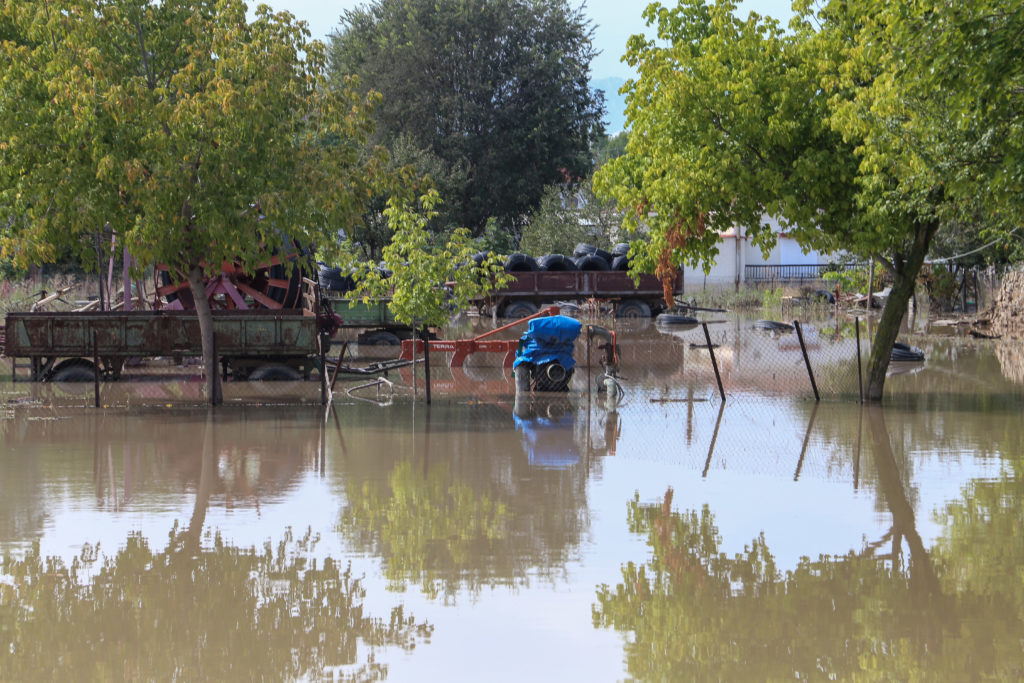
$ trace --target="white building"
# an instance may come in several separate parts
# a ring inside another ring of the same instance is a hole
[[[820,266],[831,262],[836,257],[814,251],[804,252],[793,237],[789,236],[774,218],[765,218],[777,236],[776,244],[766,258],[759,247],[752,244],[743,227],[735,226],[720,235],[719,254],[709,273],[705,274],[702,269],[689,267],[684,268],[684,291],[697,291],[741,286],[747,283],[784,283],[791,284],[817,280],[820,276]]]

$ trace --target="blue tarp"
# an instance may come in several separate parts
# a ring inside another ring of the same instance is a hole
[[[577,320],[568,316],[557,315],[532,319],[529,323],[528,331],[521,338],[513,368],[524,362],[539,365],[553,361],[556,361],[567,370],[571,370],[575,364],[573,356],[574,344],[580,333],[583,324]]]

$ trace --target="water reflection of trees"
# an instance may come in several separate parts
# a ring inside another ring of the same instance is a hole
[[[483,587],[520,585],[533,577],[554,581],[564,570],[564,564],[575,551],[588,524],[585,459],[563,469],[532,467],[513,423],[512,406],[436,402],[429,412],[395,418],[397,413],[346,405],[336,429],[343,456],[337,460],[347,500],[339,528],[355,548],[381,556],[384,572],[394,589],[417,583],[427,594],[452,600],[460,589],[474,592]],[[359,429],[345,428],[354,422]]]
[[[84,554],[68,564],[58,559],[41,557],[38,544],[22,559],[4,558],[0,590],[0,671],[4,680],[288,680],[317,678],[338,669],[343,680],[380,680],[388,669],[376,656],[376,648],[394,646],[410,649],[430,635],[431,627],[410,617],[398,606],[385,619],[364,614],[365,588],[349,569],[328,558],[320,561],[307,558],[316,540],[286,538],[275,548],[236,548],[217,536],[208,547],[184,549],[176,529],[166,548],[158,551],[139,535],[130,535],[115,556],[101,561]]]
[[[262,549],[235,547],[218,535],[203,540],[205,519],[217,478],[213,418],[203,428],[195,505],[188,526],[174,526],[164,550],[154,549],[140,534],[130,535],[114,556],[99,560],[91,550],[70,562],[41,556],[38,543],[22,558],[4,557],[0,587],[0,667],[5,680],[128,679],[170,680],[291,679],[320,677],[333,672],[348,680],[378,680],[386,675],[387,666],[377,660],[376,649],[387,645],[410,649],[420,640],[429,638],[432,628],[405,615],[400,605],[385,619],[364,615],[362,581],[332,559],[314,560],[316,540],[309,532],[301,539],[286,537],[274,548],[268,544]]]
[[[994,482],[976,482],[964,490],[963,499],[945,508],[945,535],[930,554],[921,541],[880,411],[867,416],[878,486],[892,516],[892,528],[884,539],[843,556],[802,559],[794,570],[782,573],[776,566],[764,536],[753,539],[743,552],[729,558],[719,550],[721,540],[709,509],[673,512],[671,488],[660,504],[644,504],[636,497],[629,505],[628,519],[631,530],[646,537],[652,556],[646,563],[627,563],[622,569],[622,583],[598,587],[594,624],[629,633],[625,646],[628,672],[639,680],[741,680],[882,678],[888,680],[930,680],[1017,679],[1024,667],[1021,647],[1024,594],[1019,578],[1019,562],[1024,553],[1018,526],[1024,509],[1018,454],[1011,470]],[[904,543],[910,558],[903,560]]]
[[[85,496],[91,487],[97,509],[116,510],[133,501],[152,501],[162,495],[178,498],[182,489],[197,488],[203,457],[205,411],[192,409],[123,411],[70,413],[45,406],[19,406],[10,418],[0,421],[0,541],[38,537],[55,506],[54,496]],[[286,406],[271,411],[257,407],[233,407],[217,415],[213,424],[216,474],[213,492],[229,507],[258,506],[263,499],[276,496],[297,484],[304,469],[316,464],[321,436],[316,414],[300,407]],[[58,492],[46,488],[45,481],[74,481],[77,485]]]

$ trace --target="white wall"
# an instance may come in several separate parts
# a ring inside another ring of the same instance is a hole
[[[827,262],[830,258],[815,251],[804,253],[794,238],[787,236],[776,219],[764,216],[763,221],[771,226],[778,236],[775,245],[766,258],[758,247],[754,246],[747,237],[745,228],[735,227],[721,234],[718,257],[707,275],[701,270],[688,267],[684,268],[684,291],[698,291],[704,289],[719,289],[744,283],[744,265],[810,265]]]

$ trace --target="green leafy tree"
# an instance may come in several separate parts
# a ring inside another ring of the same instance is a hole
[[[586,177],[592,166],[589,148],[601,130],[603,96],[589,87],[589,64],[594,55],[589,24],[581,9],[571,9],[565,0],[375,0],[367,5],[344,13],[340,29],[331,38],[331,70],[338,79],[355,73],[364,92],[372,89],[383,95],[374,115],[377,126],[374,140],[388,147],[403,134],[439,159],[448,178],[434,177],[437,188],[445,190],[445,223],[469,227],[478,236],[491,216],[498,219],[503,228],[517,235],[525,216],[539,204],[543,187],[566,178]]]
[[[9,0],[0,7],[0,61],[0,219],[3,256],[22,264],[50,261],[58,247],[73,247],[83,262],[96,266],[91,237],[107,225],[141,264],[163,263],[188,276],[199,318],[211,403],[220,402],[213,352],[213,324],[202,281],[226,260],[253,269],[292,244],[330,244],[338,228],[360,216],[375,173],[376,157],[359,162],[370,127],[367,102],[342,78],[327,83],[325,50],[291,14],[260,6],[250,24],[242,0],[68,0],[61,3]]]
[[[545,189],[539,208],[532,214],[527,225],[523,228],[520,248],[525,252],[537,255],[552,253],[571,254],[576,244],[582,242],[594,242],[606,249],[619,235],[622,217],[613,201],[596,197],[592,189],[592,180],[588,178],[578,183],[551,185]]]
[[[658,30],[657,40],[631,37],[626,58],[640,75],[628,84],[627,115],[632,127],[626,153],[600,170],[595,185],[630,210],[628,227],[649,229],[652,238],[646,254],[636,254],[633,267],[666,275],[682,262],[708,267],[717,253],[719,232],[736,224],[745,225],[754,243],[769,249],[774,239],[763,216],[776,215],[802,246],[827,251],[841,248],[879,261],[895,282],[876,332],[868,372],[867,399],[881,400],[890,351],[935,232],[959,219],[983,197],[988,199],[987,227],[998,229],[1020,215],[1019,187],[1021,67],[1011,38],[1021,23],[1021,12],[1000,12],[993,2],[967,8],[934,2],[892,4],[877,0],[826,3],[814,17],[809,2],[797,2],[798,15],[787,33],[773,20],[755,15],[739,20],[732,0],[682,0],[674,10],[652,3],[644,15]],[[994,33],[998,40],[978,40],[978,31]],[[986,64],[955,73],[959,63]],[[997,149],[1000,138],[1012,140],[1006,149]],[[992,98],[991,107],[977,101]]]
[[[384,213],[392,232],[390,241],[383,251],[382,269],[375,264],[364,262],[354,266],[357,287],[352,300],[390,297],[389,307],[396,320],[417,329],[424,326],[440,327],[446,324],[453,312],[467,309],[471,302],[484,297],[510,279],[494,254],[479,264],[474,262],[475,247],[466,228],[457,228],[439,245],[426,227],[440,198],[435,191],[431,190],[420,198],[421,211],[415,211],[402,199],[393,196]]]

